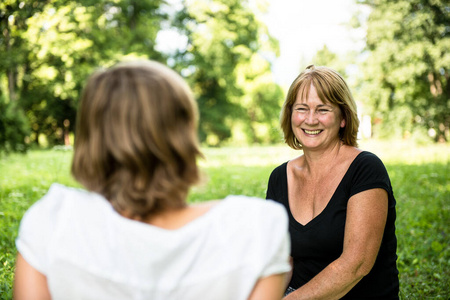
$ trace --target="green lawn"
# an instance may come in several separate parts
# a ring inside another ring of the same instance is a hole
[[[401,299],[449,299],[450,295],[450,151],[449,145],[439,145],[419,146],[403,143],[371,142],[362,143],[361,148],[374,152],[383,160],[390,174],[397,202],[398,265],[400,273]],[[72,152],[59,150],[32,151],[25,155],[14,154],[0,158],[0,299],[11,299],[12,282],[16,251],[14,242],[21,217],[28,207],[42,196],[53,182],[58,182],[72,186],[80,186],[71,178],[69,170]],[[287,146],[274,146],[256,147],[242,148],[229,147],[204,149],[205,159],[200,162],[205,176],[204,183],[194,188],[188,199],[192,202],[223,198],[229,194],[243,194],[253,196],[264,197],[268,177],[273,167],[301,153],[289,149]]]

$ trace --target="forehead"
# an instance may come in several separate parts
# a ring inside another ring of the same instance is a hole
[[[311,104],[313,103],[317,105],[331,105],[333,104],[324,97],[325,96],[320,97],[316,89],[312,83],[308,86],[300,86],[295,99],[294,104]]]

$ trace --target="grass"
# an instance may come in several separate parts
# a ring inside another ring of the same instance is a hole
[[[450,153],[448,145],[417,146],[405,143],[391,143],[372,141],[362,143],[361,148],[374,152],[383,160],[389,172],[397,201],[398,266],[400,273],[401,299],[449,299],[450,295],[450,226]],[[71,177],[69,171],[72,151],[48,150],[46,151],[32,151],[25,155],[14,154],[0,158],[0,299],[12,299],[12,285],[16,251],[14,242],[21,217],[29,206],[43,196],[53,181],[72,186],[80,186]],[[268,176],[274,167],[300,153],[292,150],[286,146],[242,147],[212,148],[204,149],[205,159],[200,162],[206,181],[201,185],[194,187],[189,197],[190,202],[202,201],[222,198],[229,194],[243,194],[251,196],[264,197]]]

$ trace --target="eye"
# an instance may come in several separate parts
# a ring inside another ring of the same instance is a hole
[[[319,109],[318,112],[319,114],[324,115],[332,111],[329,109],[321,108],[323,109]]]
[[[304,107],[297,107],[295,110],[300,113],[304,113],[308,112],[309,109],[308,109]]]

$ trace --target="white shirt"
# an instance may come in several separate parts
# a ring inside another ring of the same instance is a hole
[[[28,210],[22,219],[16,245],[18,250],[29,264],[46,276],[52,299],[202,299],[247,299],[259,278],[290,271],[288,260],[290,249],[287,217],[284,207],[274,202],[242,196],[230,196],[212,208],[205,214],[176,230],[167,230],[123,217],[114,210],[109,202],[100,195],[82,190],[53,184],[48,193]]]

